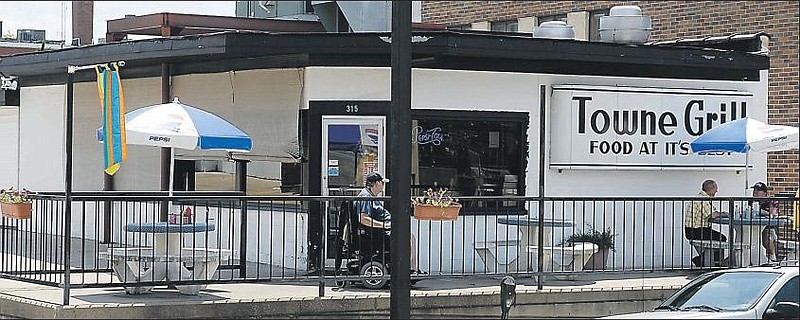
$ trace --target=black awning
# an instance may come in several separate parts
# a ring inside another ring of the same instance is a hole
[[[160,75],[160,63],[171,63],[175,75],[252,69],[321,66],[365,66],[390,67],[390,33],[306,33],[223,32],[219,33],[127,41],[7,56],[0,59],[0,72],[20,77],[21,86],[64,82],[67,65],[84,65],[126,60],[126,77],[150,77]],[[758,80],[759,71],[769,69],[769,58],[762,55],[730,50],[664,45],[630,45],[573,40],[545,39],[524,36],[448,31],[414,32],[412,48],[415,68],[428,68],[559,74],[723,80]],[[91,76],[76,76],[76,81],[90,81]]]

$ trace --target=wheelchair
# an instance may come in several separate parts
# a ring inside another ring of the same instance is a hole
[[[387,241],[384,245],[384,235],[375,230],[370,230],[359,222],[356,213],[354,201],[343,201],[340,207],[337,218],[338,222],[337,227],[341,236],[337,238],[335,265],[336,275],[359,275],[362,286],[368,289],[380,289],[388,285],[389,268],[391,259]],[[356,281],[348,280],[336,280],[337,287],[343,288]]]
[[[386,287],[389,283],[391,256],[389,249],[389,236],[385,230],[373,229],[364,226],[359,222],[359,218],[356,213],[354,201],[344,201],[340,206],[337,218],[338,222],[337,227],[341,236],[336,239],[336,247],[335,268],[337,276],[347,276],[358,275],[360,280],[336,280],[337,287],[342,288],[346,287],[350,284],[360,282],[362,286],[368,289],[380,289]],[[415,284],[421,279],[411,279],[411,284]]]

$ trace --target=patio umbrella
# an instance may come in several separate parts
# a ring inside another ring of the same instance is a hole
[[[176,97],[172,102],[141,108],[130,112],[125,115],[127,140],[128,144],[185,149],[190,150],[198,149],[205,150],[222,150],[230,152],[249,152],[252,147],[252,140],[248,135],[227,121],[213,114],[182,103]],[[170,163],[169,188],[170,196],[173,190],[174,153]],[[104,137],[103,128],[97,128],[97,139],[102,143]]]
[[[798,149],[799,129],[795,127],[780,125],[770,125],[751,118],[745,117],[722,124],[709,130],[698,137],[690,144],[693,153],[704,152],[730,152],[745,153],[745,186],[749,187],[747,168],[750,152],[765,152]]]

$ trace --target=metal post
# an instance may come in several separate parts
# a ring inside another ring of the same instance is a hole
[[[73,86],[75,69],[68,67],[67,80],[66,109],[65,142],[65,152],[66,156],[65,163],[65,200],[64,223],[63,264],[64,269],[63,290],[63,305],[69,305],[70,278],[71,238],[71,217],[72,185],[72,156],[73,152],[72,148],[73,136],[73,100],[74,90]]]
[[[240,200],[241,215],[240,240],[239,276],[242,278],[246,278],[247,238],[247,228],[248,224],[247,219],[247,215],[248,207],[246,198]],[[246,196],[247,188],[247,165],[250,160],[234,159],[235,163],[236,177],[236,190],[241,192],[243,196]]]
[[[543,234],[544,206],[543,199],[545,195],[545,152],[546,134],[545,130],[546,98],[547,89],[546,85],[540,85],[540,97],[539,130],[539,178],[538,195],[539,199],[538,204],[539,221],[538,226],[538,231],[537,270],[537,287],[540,291],[543,287],[543,250]]]
[[[112,204],[111,200],[103,200],[103,235],[102,244],[108,244],[112,243],[111,223],[112,215]],[[113,176],[103,172],[104,180],[104,191],[114,191],[114,181]]]
[[[390,121],[392,125],[390,168],[392,172],[392,182],[393,192],[391,204],[393,220],[390,245],[391,255],[391,276],[390,315],[391,319],[410,319],[410,252],[411,194],[410,190],[411,152],[411,124],[410,120],[411,96],[411,1],[393,1],[392,6],[391,55],[391,100]]]
[[[161,165],[160,169],[161,175],[161,190],[166,191],[170,190],[170,175],[175,173],[170,171],[171,162],[173,161],[172,154],[173,150],[171,148],[163,147],[161,149]],[[171,87],[170,80],[170,65],[167,63],[161,63],[161,103],[170,103],[170,98]],[[159,221],[167,221],[169,208],[168,205],[168,201],[161,201],[161,207]]]
[[[733,223],[735,211],[735,205],[733,199],[729,199],[728,204],[728,238],[729,252],[727,260],[728,268],[736,268],[734,265],[740,263],[736,259],[734,248],[734,228]],[[725,261],[724,253],[723,255],[722,260]]]

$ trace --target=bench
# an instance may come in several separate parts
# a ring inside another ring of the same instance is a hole
[[[585,264],[594,253],[598,251],[598,247],[596,244],[587,242],[577,242],[570,246],[562,246],[542,247],[543,251],[543,271],[562,272],[579,272],[583,270]],[[554,278],[561,280],[575,280],[576,274],[571,274],[553,275]],[[527,252],[532,253],[538,252],[539,246],[527,246]]]
[[[703,263],[702,267],[712,267],[713,251],[708,249],[730,249],[730,245],[727,241],[711,240],[688,240],[690,244],[698,253],[702,258]],[[750,250],[750,246],[751,245],[733,242],[733,249],[735,252],[733,256],[735,260],[734,262],[735,266],[741,266],[742,258],[741,260],[742,252],[745,249]]]
[[[156,254],[152,247],[133,247],[129,248],[110,248],[105,252],[100,252],[100,258],[110,261],[112,268],[119,279],[124,283],[155,282],[164,280],[170,272],[180,276],[180,280],[208,280],[212,278],[222,260],[228,260],[232,251],[225,249],[195,248],[182,248],[179,254]],[[175,285],[181,293],[195,295],[201,290],[207,285]],[[125,287],[125,292],[129,294],[137,294],[146,293],[152,290],[153,286],[141,286],[137,287]],[[186,267],[192,267],[191,271]]]
[[[504,263],[499,262],[496,254],[498,247],[512,247],[521,245],[519,240],[500,240],[498,241],[476,242],[472,245],[484,263],[488,272],[494,273],[501,269],[504,271],[518,271],[519,267],[517,262],[518,257]]]

